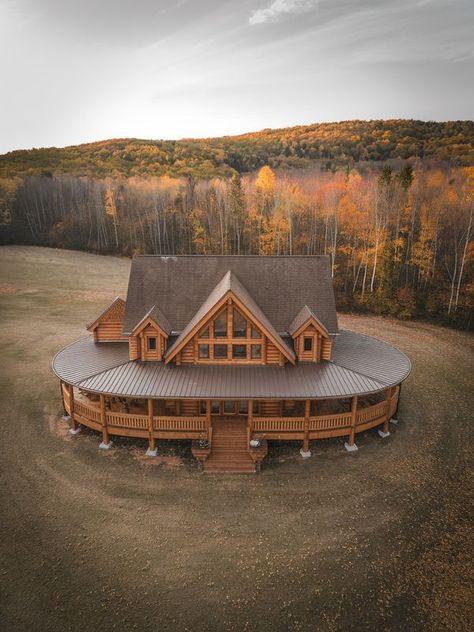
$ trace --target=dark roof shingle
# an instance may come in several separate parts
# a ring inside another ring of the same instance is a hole
[[[307,305],[331,334],[338,331],[333,287],[328,256],[177,256],[139,255],[132,259],[123,328],[124,334],[129,334],[133,328],[153,306],[157,305],[170,323],[174,331],[182,332],[196,312],[228,270],[234,273],[278,332],[286,332],[294,318],[295,310]]]
[[[218,283],[207,298],[202,304],[186,326],[180,335],[166,352],[165,357],[169,357],[173,352],[195,327],[206,315],[228,292],[232,292],[270,333],[285,350],[288,355],[294,360],[296,356],[293,350],[288,348],[278,333],[244,286],[230,269]]]

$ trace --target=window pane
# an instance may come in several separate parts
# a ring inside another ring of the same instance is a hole
[[[257,345],[253,344],[251,346],[251,358],[254,359],[260,359],[261,357],[261,345]]]
[[[240,400],[239,405],[239,410],[240,414],[247,414],[248,412],[248,401],[246,400]]]
[[[205,359],[209,358],[209,345],[207,344],[200,344],[199,346],[198,344],[199,354],[199,358]]]
[[[251,337],[255,339],[260,338],[261,338],[261,334],[259,330],[252,326],[251,331]]]
[[[148,350],[156,350],[156,338],[154,337],[148,337],[147,340],[147,346]]]
[[[207,327],[199,334],[199,338],[209,338],[209,327]]]
[[[220,412],[219,400],[213,400],[211,403],[211,414],[219,414]]]
[[[247,357],[246,350],[246,345],[233,345],[232,353],[232,357],[235,359],[244,359]]]
[[[304,341],[304,351],[312,351],[312,338],[306,338],[305,336]]]
[[[235,309],[233,311],[233,338],[245,338],[246,336],[247,322],[245,318]]]
[[[214,337],[227,337],[227,313],[225,309],[214,321]]]
[[[235,402],[233,401],[225,401],[224,404],[224,413],[229,414],[235,414]]]
[[[201,399],[199,403],[200,415],[202,415],[206,414],[206,401]]]
[[[217,359],[223,359],[227,358],[227,345],[217,344],[215,345],[214,346],[214,358]]]

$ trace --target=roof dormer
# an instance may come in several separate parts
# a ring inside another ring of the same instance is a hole
[[[292,322],[289,328],[289,332],[293,339],[295,351],[299,361],[317,362],[331,359],[332,343],[329,333],[326,328],[306,304],[298,313]]]
[[[129,356],[131,360],[156,361],[161,361],[165,352],[167,341],[171,331],[171,327],[167,319],[155,304],[136,325],[133,329],[129,339]]]

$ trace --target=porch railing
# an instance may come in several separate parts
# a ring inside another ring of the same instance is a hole
[[[299,432],[304,430],[304,417],[253,417],[253,425],[254,431],[261,432]]]
[[[323,436],[335,436],[347,434],[352,422],[351,412],[314,416],[310,416],[306,426],[304,417],[265,417],[259,416],[253,417],[252,428],[253,432],[262,435],[274,436],[281,435],[292,435],[294,439],[309,431],[311,438],[317,438],[319,432]],[[208,429],[205,416],[167,416],[153,416],[152,432],[161,433],[177,433],[176,438],[187,433],[187,438],[191,438]],[[382,423],[395,414],[397,408],[400,389],[398,386],[389,399],[357,411],[356,426],[362,426],[361,431]],[[142,436],[144,432],[150,431],[148,415],[120,412],[106,411],[106,425],[111,428],[124,429],[124,434]],[[101,425],[101,412],[97,403],[92,403],[74,397],[73,413],[76,421],[96,429]],[[71,415],[68,388],[63,385],[64,404],[67,412]],[[120,430],[115,433],[120,435]]]
[[[173,431],[204,431],[206,428],[206,421],[204,417],[189,417],[153,416],[153,429],[157,431],[164,431],[168,430]]]

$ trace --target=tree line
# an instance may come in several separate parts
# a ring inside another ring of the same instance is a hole
[[[472,327],[474,252],[474,167],[429,167],[422,160],[410,165],[374,167],[360,172],[354,169],[334,172],[317,170],[277,171],[265,166],[252,175],[206,180],[193,177],[109,178],[102,179],[67,175],[0,179],[0,218],[2,243],[23,243],[77,249],[128,256],[139,253],[162,254],[245,254],[272,255],[324,254],[329,256],[339,308],[392,315],[403,318],[421,317],[468,329]]]

